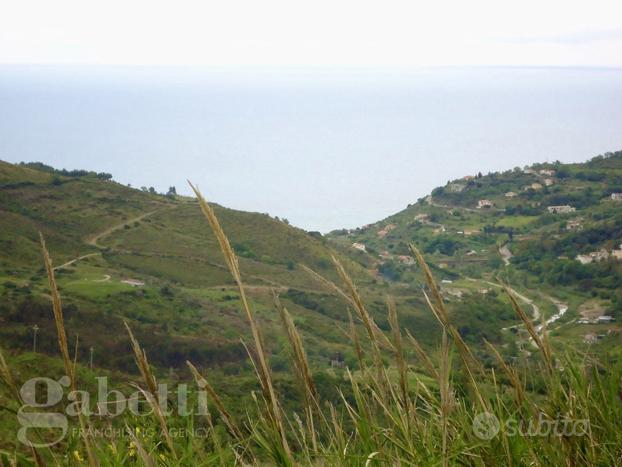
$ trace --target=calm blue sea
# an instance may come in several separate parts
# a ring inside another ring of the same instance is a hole
[[[72,67],[4,66],[0,68],[0,159],[11,161],[41,161],[59,168],[81,168],[112,173],[117,181],[135,186],[153,186],[162,191],[175,184],[179,192],[188,193],[186,178],[198,183],[209,199],[229,207],[276,214],[305,229],[325,231],[341,227],[355,227],[388,216],[450,179],[473,173],[507,169],[540,161],[582,161],[600,153],[622,149],[622,70],[555,68],[439,68],[408,70],[215,70],[192,68]]]

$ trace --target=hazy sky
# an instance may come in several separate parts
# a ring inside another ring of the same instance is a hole
[[[237,0],[205,1],[113,0],[100,1],[74,0],[8,0],[0,3],[0,63],[140,64],[230,66],[409,66],[436,65],[485,65],[622,66],[622,2],[618,0],[525,0],[518,2],[492,1],[411,1],[315,0],[311,1],[279,0],[243,1]]]

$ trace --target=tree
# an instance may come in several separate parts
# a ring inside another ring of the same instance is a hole
[[[166,196],[171,197],[173,197],[177,195],[177,194],[175,186],[170,186],[166,194]]]

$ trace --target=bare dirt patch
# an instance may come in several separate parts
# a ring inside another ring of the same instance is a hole
[[[579,306],[578,310],[580,315],[584,318],[589,319],[596,319],[604,314],[604,309],[602,303],[595,300],[591,300],[586,302]]]

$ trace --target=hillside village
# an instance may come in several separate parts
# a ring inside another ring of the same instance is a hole
[[[539,301],[546,303],[544,289],[549,288],[561,297],[570,296],[575,303],[574,324],[617,325],[615,320],[622,320],[622,296],[620,292],[622,268],[622,153],[618,152],[595,158],[585,164],[540,164],[501,173],[480,174],[451,181],[402,211],[378,223],[347,231],[334,232],[331,236],[337,243],[345,241],[354,249],[365,250],[365,262],[378,277],[406,283],[414,278],[417,268],[409,260],[408,244],[413,243],[423,251],[444,278],[442,285],[448,300],[459,300],[472,290],[479,292],[490,289],[484,283],[502,277],[540,297]],[[586,320],[577,315],[577,306],[599,296],[606,306],[601,313],[602,320],[597,317]],[[465,287],[465,279],[479,280],[479,288]],[[570,319],[572,312],[564,320]]]

